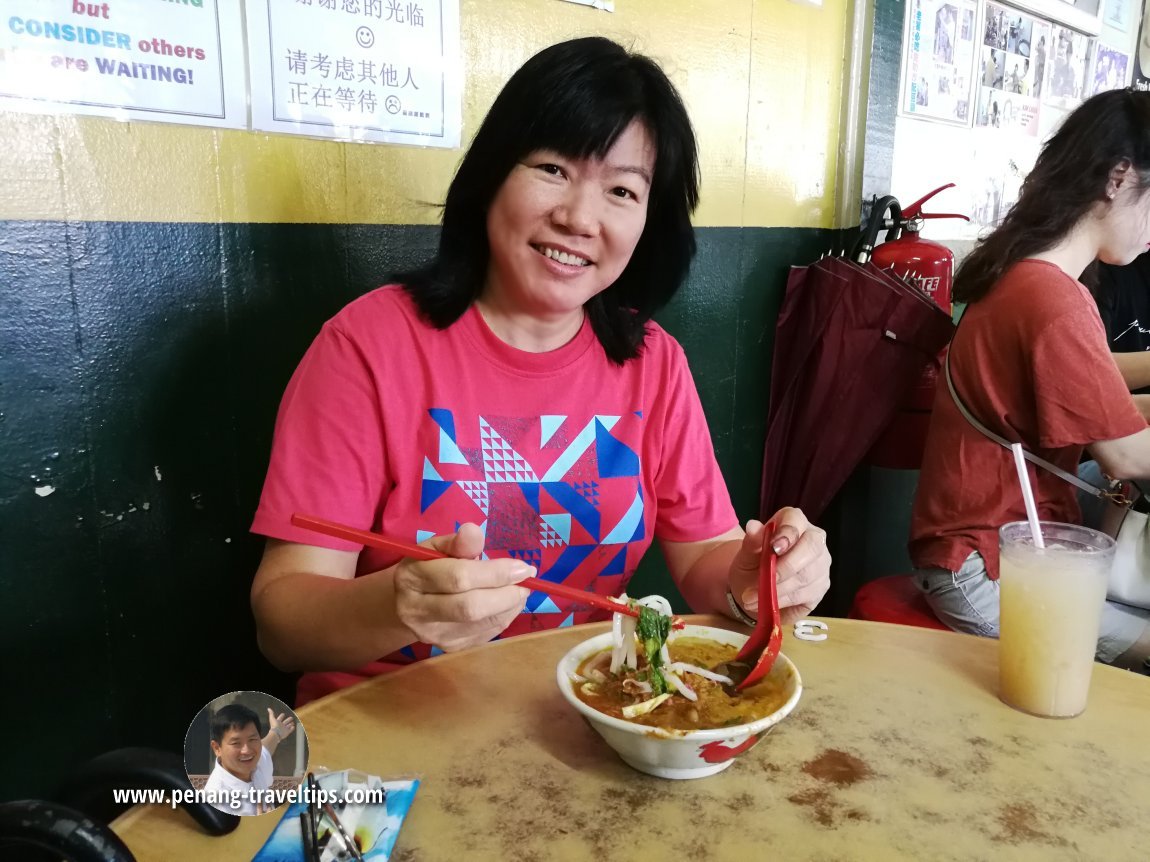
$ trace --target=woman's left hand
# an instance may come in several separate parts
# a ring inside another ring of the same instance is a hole
[[[741,606],[752,616],[759,614],[758,574],[761,555],[767,544],[779,555],[777,571],[777,587],[782,623],[788,624],[809,614],[829,589],[831,556],[827,548],[825,531],[811,524],[799,509],[785,506],[769,520],[775,524],[774,532],[767,537],[763,523],[753,520],[748,522],[742,546],[732,562],[729,574],[730,590]]]

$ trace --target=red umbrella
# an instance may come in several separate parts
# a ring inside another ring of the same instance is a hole
[[[785,505],[799,506],[812,521],[820,517],[831,500],[882,433],[927,365],[950,339],[954,328],[950,316],[916,287],[868,263],[860,264],[840,258],[825,258],[811,265],[791,270],[776,330],[760,510],[766,518]],[[880,221],[892,205],[899,216],[897,201],[886,197],[875,206]],[[870,246],[882,222],[870,234]]]

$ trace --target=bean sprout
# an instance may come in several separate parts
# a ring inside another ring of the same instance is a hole
[[[669,668],[674,671],[693,673],[704,678],[729,685],[733,684],[733,680],[729,677],[697,666],[682,662],[674,662],[669,664]]]

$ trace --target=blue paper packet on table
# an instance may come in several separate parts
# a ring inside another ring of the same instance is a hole
[[[366,862],[386,862],[394,848],[402,823],[410,808],[419,784],[418,780],[386,780],[351,769],[319,775],[317,779],[322,796],[331,806],[346,832],[353,837]],[[306,862],[300,814],[307,811],[309,797],[304,792],[305,784],[300,787],[302,798],[289,804],[275,829],[253,859],[253,862]],[[338,862],[352,857],[340,853],[342,845],[338,837],[332,838],[332,824],[319,808],[319,834],[320,862]]]

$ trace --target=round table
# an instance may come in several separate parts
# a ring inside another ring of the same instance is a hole
[[[853,620],[829,619],[826,642],[800,641],[788,630],[783,649],[803,675],[804,693],[794,713],[726,772],[689,782],[658,779],[630,770],[563,699],[555,686],[555,665],[569,647],[607,628],[601,623],[518,637],[466,652],[441,656],[324,698],[298,711],[311,747],[311,767],[354,768],[388,778],[418,777],[422,783],[398,839],[393,860],[549,860],[726,859],[1145,860],[1150,848],[1150,678],[1096,665],[1087,712],[1071,720],[1035,719],[997,700],[997,642],[954,633]],[[218,839],[203,835],[184,813],[156,806],[128,811],[112,825],[140,860],[251,859],[283,812],[244,819],[235,833]],[[740,629],[729,619],[690,616],[689,621]]]

